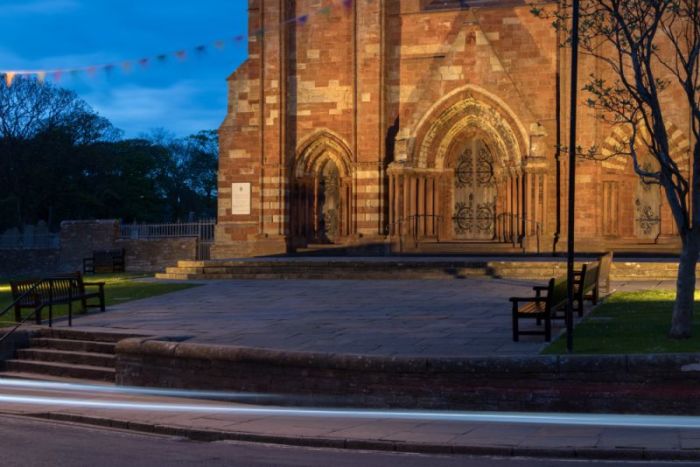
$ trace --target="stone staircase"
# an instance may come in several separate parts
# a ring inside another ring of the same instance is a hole
[[[40,330],[30,338],[29,347],[16,350],[15,358],[5,361],[0,377],[4,377],[41,380],[84,380],[114,383],[115,377],[115,348],[118,341],[132,335],[89,332],[55,328]]]
[[[220,260],[198,261],[179,261],[176,267],[168,267],[164,273],[156,274],[156,278],[184,280],[193,279],[205,280],[218,279],[445,279],[482,276],[486,276],[486,263],[482,261],[457,261],[383,260],[377,261],[359,259],[343,261],[311,260],[296,259],[292,260],[273,259],[265,260]]]
[[[398,259],[381,259],[373,260],[365,258],[328,260],[324,259],[284,258],[237,260],[179,261],[177,266],[167,268],[165,272],[156,274],[156,278],[178,280],[257,279],[454,279],[470,277],[489,277],[544,280],[566,274],[566,263],[564,259],[510,260],[467,259],[463,260],[439,260],[427,258],[404,258]],[[656,260],[614,261],[611,272],[611,279],[620,281],[637,280],[676,280],[677,263],[669,259]],[[576,267],[580,269],[582,262],[577,262]]]

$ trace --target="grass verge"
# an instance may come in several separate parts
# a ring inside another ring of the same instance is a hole
[[[86,282],[105,282],[105,300],[107,306],[169,293],[197,286],[197,284],[139,281],[138,279],[146,277],[142,275],[124,274],[117,274],[103,275],[99,274],[84,277]],[[12,303],[11,291],[8,282],[1,282],[0,287],[0,312]],[[10,311],[0,318],[0,326],[14,324],[14,310]],[[63,305],[54,307],[54,317],[59,317],[67,315],[68,307]],[[80,307],[79,302],[74,302],[73,307],[74,317],[80,315]],[[48,319],[48,309],[44,309],[41,316],[44,320]],[[23,311],[23,316],[27,316],[31,311],[27,309]],[[96,303],[95,298],[88,303]]]
[[[676,340],[666,337],[670,327],[675,291],[624,292],[616,293],[596,309],[574,328],[574,354],[627,354],[700,352],[700,320],[696,319],[693,326],[693,338],[685,340]],[[543,350],[542,354],[566,354],[566,339],[564,335]],[[696,306],[696,316],[700,306]]]

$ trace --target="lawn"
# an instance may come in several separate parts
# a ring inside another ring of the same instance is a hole
[[[137,280],[146,277],[142,275],[122,274],[98,275],[85,276],[85,282],[100,281],[105,282],[105,298],[107,306],[164,294],[196,286],[196,284],[174,283],[143,281]],[[10,288],[8,282],[4,281],[0,283],[0,312],[12,303]],[[12,310],[0,318],[0,326],[14,323],[14,311]],[[67,306],[56,306],[54,310],[54,317],[65,316],[67,312]],[[78,301],[73,305],[74,316],[79,314],[80,305]],[[42,313],[42,319],[48,319],[48,311],[46,308]],[[30,310],[26,309],[23,313],[29,314]]]
[[[651,353],[700,352],[700,305],[696,305],[692,339],[674,340],[667,337],[670,326],[675,292],[654,290],[642,292],[621,292],[615,294],[577,325],[574,330],[574,354],[618,354]],[[565,345],[566,339],[564,335],[544,350],[543,354],[566,354]],[[696,300],[700,299],[700,295],[696,295]]]

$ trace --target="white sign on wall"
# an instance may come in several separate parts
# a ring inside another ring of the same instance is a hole
[[[247,183],[232,183],[232,209],[231,211],[232,215],[251,215],[251,184],[246,182]]]

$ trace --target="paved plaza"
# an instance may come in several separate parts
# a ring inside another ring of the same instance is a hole
[[[191,289],[110,307],[107,312],[79,318],[73,325],[77,327],[105,328],[173,336],[189,336],[192,342],[306,351],[397,356],[478,356],[537,354],[544,345],[542,336],[523,336],[520,343],[512,342],[510,296],[530,296],[535,282],[478,278],[459,280],[386,280],[382,281],[326,280],[210,281]],[[561,331],[563,322],[554,322],[554,335]],[[535,323],[528,320],[522,326],[534,328]]]

